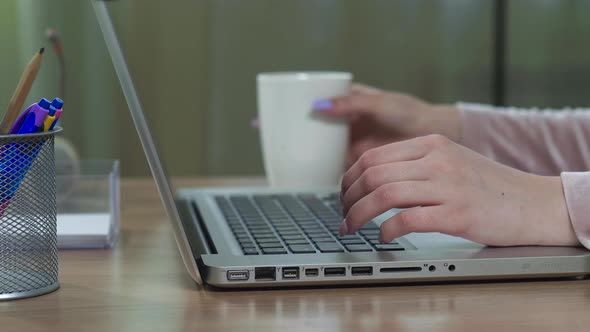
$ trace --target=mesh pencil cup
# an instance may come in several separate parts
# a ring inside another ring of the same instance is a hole
[[[50,132],[21,135],[0,135],[0,300],[17,299],[41,295],[59,289],[56,220],[56,181],[54,155],[54,134],[62,130],[57,128]]]

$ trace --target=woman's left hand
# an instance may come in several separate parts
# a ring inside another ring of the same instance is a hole
[[[579,245],[571,226],[559,177],[547,177],[525,173],[490,160],[440,135],[431,135],[385,145],[366,151],[346,173],[342,182],[342,200],[345,218],[340,230],[342,234],[351,234],[357,231],[367,222],[392,208],[406,208],[382,224],[380,237],[383,243],[412,232],[438,232],[461,237],[484,244],[496,246],[523,245]]]

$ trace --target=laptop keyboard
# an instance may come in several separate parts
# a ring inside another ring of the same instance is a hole
[[[215,200],[242,249],[245,255],[300,254],[350,252],[401,251],[405,248],[395,241],[386,244],[379,242],[379,227],[371,222],[353,235],[339,236],[338,232],[342,217],[341,213],[342,209],[338,195],[334,194],[324,197],[319,197],[313,194],[281,194],[279,195],[240,195],[216,196]]]

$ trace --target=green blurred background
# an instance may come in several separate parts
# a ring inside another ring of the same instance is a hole
[[[492,102],[494,0],[166,0],[119,0],[109,2],[109,8],[141,98],[169,169],[173,175],[251,175],[263,173],[258,134],[249,124],[256,114],[255,74],[262,71],[289,70],[341,70],[353,72],[356,80],[384,88],[405,91],[434,102],[451,103],[461,101]],[[62,123],[65,137],[72,141],[83,158],[120,158],[123,175],[131,176],[150,174],[89,1],[85,0],[1,0],[0,5],[1,60],[0,65],[0,105],[7,105],[24,66],[40,46],[49,46],[45,36],[46,27],[54,27],[61,34],[65,53],[68,79],[65,111]],[[506,103],[519,106],[588,106],[587,87],[590,82],[590,47],[586,37],[590,31],[590,0],[520,0],[507,2]],[[58,92],[58,63],[52,51],[47,53],[27,105],[42,97],[53,98]]]

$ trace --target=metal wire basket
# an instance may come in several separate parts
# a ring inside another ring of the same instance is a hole
[[[0,300],[16,299],[41,295],[59,289],[56,220],[56,184],[54,154],[54,134],[61,129],[57,129],[51,132],[22,135],[12,135],[0,136]]]

